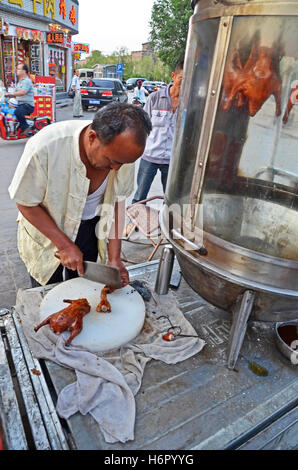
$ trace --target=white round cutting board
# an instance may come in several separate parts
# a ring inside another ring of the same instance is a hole
[[[145,319],[145,304],[140,294],[129,285],[115,291],[111,294],[107,294],[107,298],[111,305],[111,312],[104,313],[96,312],[96,308],[100,301],[100,293],[105,285],[79,277],[61,283],[48,292],[43,299],[40,306],[40,321],[42,321],[50,315],[70,305],[63,302],[63,299],[70,299],[75,300],[81,298],[86,298],[91,307],[90,311],[83,319],[83,330],[72,340],[71,344],[77,346],[81,346],[92,352],[101,352],[116,348],[134,339],[140,332],[143,326]],[[69,338],[70,332],[63,332],[65,339]],[[49,328],[49,324],[41,328]]]

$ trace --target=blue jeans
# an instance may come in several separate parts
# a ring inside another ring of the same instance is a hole
[[[15,111],[15,115],[19,122],[22,130],[26,130],[28,127],[28,125],[25,118],[26,115],[30,115],[34,110],[34,106],[30,105],[31,104],[23,103],[25,104],[18,105],[18,106]]]
[[[152,183],[155,176],[159,169],[161,173],[161,179],[164,193],[165,192],[168,174],[169,164],[158,164],[154,163],[141,159],[138,172],[137,179],[137,183],[138,187],[133,199],[132,202],[133,203],[146,199]]]

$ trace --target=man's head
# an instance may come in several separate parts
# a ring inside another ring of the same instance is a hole
[[[152,129],[151,121],[147,113],[140,107],[124,103],[112,103],[98,110],[91,125],[86,131],[84,137],[84,149],[89,163],[93,168],[100,169],[113,169],[118,170],[123,164],[135,162],[143,153],[145,146],[147,137]]]
[[[137,82],[137,87],[140,89],[142,86],[142,82],[143,81],[139,80]]]
[[[183,73],[183,69],[184,63],[183,61],[179,61],[174,68],[173,72],[171,73],[171,77],[173,81],[173,86],[179,90],[180,91],[182,81]]]
[[[27,65],[25,64],[18,64],[16,70],[18,79],[22,79],[28,76],[29,70]]]
[[[75,69],[77,70],[74,70],[74,74],[75,76],[79,76],[79,69]]]

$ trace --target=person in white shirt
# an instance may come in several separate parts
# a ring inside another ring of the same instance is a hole
[[[30,275],[32,287],[59,282],[76,277],[84,272],[83,260],[96,262],[99,254],[100,261],[119,268],[123,285],[127,285],[129,281],[128,272],[120,259],[122,234],[125,221],[125,200],[134,190],[134,163],[143,153],[147,138],[152,128],[148,114],[140,107],[125,103],[111,103],[99,110],[91,121],[62,121],[47,126],[29,140],[17,167],[9,189],[10,198],[15,201],[19,210],[18,225],[18,251]]]
[[[136,97],[142,102],[143,106],[146,104],[147,97],[149,94],[147,90],[142,86],[142,82],[140,79],[137,83],[137,87],[134,90],[134,97]]]
[[[80,90],[79,71],[78,69],[74,71],[74,75],[72,79],[72,83],[71,86],[75,93],[73,105],[73,117],[81,117],[83,116],[82,103]]]

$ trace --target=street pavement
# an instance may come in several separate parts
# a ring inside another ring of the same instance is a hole
[[[19,256],[17,248],[17,225],[16,220],[18,211],[14,202],[10,200],[8,192],[8,187],[11,181],[27,140],[17,141],[5,141],[0,138],[0,160],[1,164],[0,179],[0,308],[9,308],[15,305],[16,295],[18,289],[31,287],[29,276],[25,267]],[[153,245],[142,245],[133,243],[123,242],[123,254],[128,260],[136,262],[144,262],[146,258],[151,251]],[[57,121],[73,119],[72,112],[72,106],[68,106],[57,108]],[[160,179],[160,175],[157,175],[153,183],[148,197],[163,194]],[[81,119],[93,119],[94,111],[88,110]],[[140,233],[134,233],[133,239],[144,242],[141,238]],[[155,256],[154,259],[158,258],[160,254],[160,249]],[[129,92],[129,100],[131,103],[132,92]],[[133,193],[127,202],[130,203],[133,196]]]

